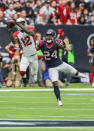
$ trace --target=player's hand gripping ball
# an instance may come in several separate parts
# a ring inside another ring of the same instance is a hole
[[[13,20],[11,20],[8,22],[8,26],[11,28],[15,26],[16,24],[17,23]]]

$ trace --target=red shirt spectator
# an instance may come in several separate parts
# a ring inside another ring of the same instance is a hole
[[[69,19],[70,13],[70,9],[66,2],[66,0],[62,0],[62,1],[57,8],[57,12],[56,10],[57,15],[60,20],[60,24],[66,24],[68,19]]]
[[[71,24],[77,24],[77,13],[72,11],[70,13],[70,20]]]
[[[71,2],[70,7],[70,23],[73,24],[77,24],[77,18],[78,20],[77,13],[75,3],[76,2]]]

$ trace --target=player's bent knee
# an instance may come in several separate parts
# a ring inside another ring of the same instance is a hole
[[[54,81],[56,82],[53,82],[53,86],[58,86],[58,81]]]
[[[23,76],[27,73],[24,71],[20,71],[20,75]]]

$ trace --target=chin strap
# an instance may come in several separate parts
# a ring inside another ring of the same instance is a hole
[[[47,43],[52,43],[52,40],[47,40]]]

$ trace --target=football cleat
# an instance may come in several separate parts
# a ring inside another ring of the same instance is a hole
[[[86,76],[82,73],[79,72],[78,75],[78,77],[82,78],[86,78]]]
[[[58,104],[59,106],[63,106],[62,101],[60,100],[58,100]]]

